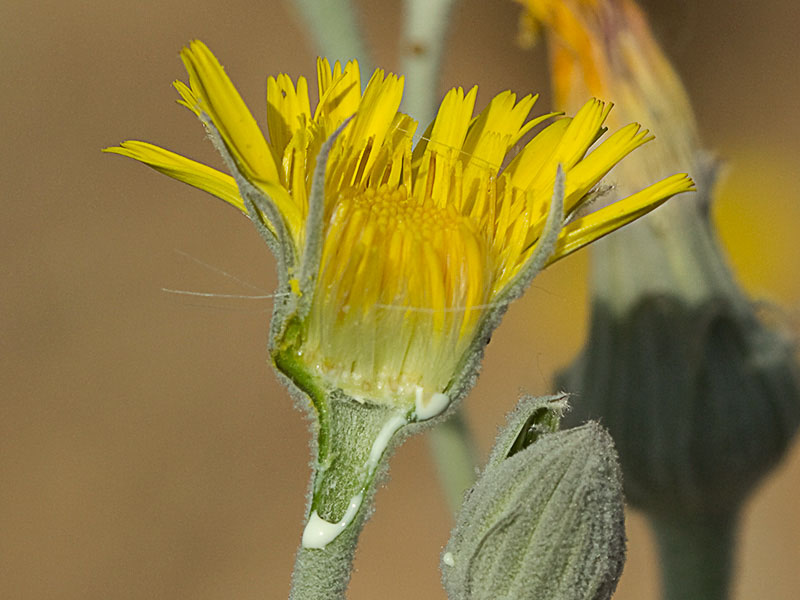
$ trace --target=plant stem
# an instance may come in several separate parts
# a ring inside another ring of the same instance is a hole
[[[446,421],[435,426],[428,433],[428,439],[438,475],[449,507],[453,514],[457,513],[463,501],[465,491],[474,484],[476,477],[476,455],[474,443],[470,432],[461,410],[452,417]]]
[[[401,71],[406,78],[403,109],[421,124],[418,133],[422,133],[433,118],[439,94],[438,88],[444,45],[451,12],[455,0],[405,0],[404,28],[401,40]]]
[[[353,59],[357,59],[362,73],[370,73],[372,69],[372,62],[359,26],[356,11],[351,0],[293,0],[309,29],[318,53],[332,61],[339,60],[343,63]]]
[[[407,424],[407,416],[391,408],[363,404],[338,392],[320,399],[325,408],[317,413],[325,417],[320,419],[320,433],[324,432],[328,443],[318,445],[311,486],[311,495],[306,526],[296,558],[290,600],[336,600],[344,598],[351,572],[353,559],[360,532],[371,510],[378,474],[385,465],[394,443],[395,434]]]
[[[731,514],[688,516],[650,517],[657,542],[662,573],[662,600],[725,600],[729,597],[733,558],[738,518],[738,510]]]
[[[297,553],[292,579],[292,588],[289,600],[339,600],[344,598],[349,581],[352,568],[352,563],[359,535],[364,521],[363,508],[357,522],[354,522],[333,541],[324,548],[316,549],[300,547]]]

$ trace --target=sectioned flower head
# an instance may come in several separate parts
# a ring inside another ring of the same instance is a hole
[[[486,340],[510,301],[517,297],[540,269],[652,210],[672,195],[693,189],[686,175],[674,175],[600,211],[574,218],[590,191],[617,162],[652,137],[636,123],[622,128],[588,152],[602,134],[611,105],[591,99],[571,118],[557,118],[510,157],[511,152],[535,126],[558,115],[551,113],[528,121],[536,97],[499,93],[478,116],[473,116],[477,88],[449,90],[435,118],[416,146],[412,142],[418,123],[399,111],[404,79],[376,69],[363,92],[357,63],[332,66],[323,58],[317,64],[319,102],[312,112],[305,77],[293,82],[286,74],[267,80],[267,140],[216,58],[202,42],[194,41],[181,54],[189,75],[189,85],[175,82],[183,104],[200,118],[225,159],[233,177],[148,143],[130,140],[108,151],[132,157],[172,177],[206,191],[236,207],[255,223],[279,261],[279,291],[287,296],[276,304],[271,337],[274,364],[317,403],[334,389],[361,402],[396,408],[413,421],[434,417],[470,387]]]

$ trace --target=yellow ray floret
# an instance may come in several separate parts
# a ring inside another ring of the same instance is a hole
[[[128,141],[123,143],[118,147],[109,148],[105,151],[129,157],[144,163],[158,171],[185,183],[209,193],[227,202],[247,214],[246,208],[239,194],[235,181],[230,175],[222,173],[210,167],[149,143],[137,141]]]
[[[560,235],[554,252],[549,262],[554,262],[633,221],[639,218],[674,195],[695,190],[693,181],[680,173],[667,178],[639,192],[588,215],[577,219],[564,226]]]
[[[692,188],[687,176],[675,176],[595,213],[568,221],[584,204],[592,188],[617,162],[652,137],[634,123],[597,143],[612,105],[591,99],[570,119],[553,113],[529,119],[537,97],[500,93],[474,116],[477,90],[456,88],[446,94],[437,115],[415,148],[411,141],[418,124],[399,110],[404,79],[377,69],[362,94],[358,64],[316,63],[320,102],[312,108],[305,79],[292,80],[284,74],[267,80],[267,140],[215,58],[201,42],[194,42],[181,54],[189,74],[189,86],[176,84],[182,104],[194,111],[218,139],[233,164],[233,178],[148,144],[129,141],[113,151],[136,159],[166,174],[207,191],[246,211],[233,181],[260,189],[276,207],[282,227],[269,228],[277,237],[284,231],[292,250],[287,269],[312,275],[309,282],[292,278],[291,292],[309,302],[298,334],[276,345],[276,352],[289,352],[315,380],[367,401],[406,406],[446,392],[485,319],[508,294],[536,253],[547,251],[544,262],[555,261],[649,211],[670,196]],[[322,144],[328,139],[322,205],[311,204],[313,177]],[[508,156],[545,118],[557,119],[523,145],[512,159]],[[557,212],[552,206],[558,167],[564,172],[563,199],[558,196]],[[539,248],[543,238],[561,229],[554,247]],[[552,229],[548,216],[562,212],[567,225],[559,220]]]

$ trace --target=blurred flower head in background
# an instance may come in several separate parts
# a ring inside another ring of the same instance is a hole
[[[620,104],[617,117],[644,120],[664,143],[645,150],[615,168],[616,194],[625,194],[632,184],[678,169],[689,169],[698,184],[698,194],[659,209],[637,224],[594,246],[590,335],[582,354],[559,378],[558,385],[584,394],[575,403],[574,419],[601,418],[617,442],[625,478],[626,494],[631,503],[653,513],[732,514],[773,464],[783,456],[800,421],[800,381],[792,343],[785,334],[764,324],[731,273],[709,216],[717,166],[700,145],[693,113],[681,81],[655,40],[643,14],[633,0],[520,0],[524,7],[522,30],[529,42],[543,29],[547,36],[554,89],[560,107],[567,109],[584,93],[603,93]]]

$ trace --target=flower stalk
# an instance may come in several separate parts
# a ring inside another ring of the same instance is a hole
[[[317,53],[330,59],[345,62],[356,59],[367,69],[371,69],[372,60],[363,36],[363,28],[359,26],[357,9],[352,0],[293,0],[294,5],[308,27]]]
[[[425,126],[433,120],[436,105],[439,99],[439,87],[442,62],[452,11],[458,0],[404,0],[404,23],[401,41],[401,70],[406,75],[407,83],[403,106],[404,110],[413,115]]]
[[[718,515],[705,515],[701,518],[654,516],[650,520],[655,536],[661,563],[662,600],[684,600],[689,598],[700,600],[726,600],[730,593],[736,535],[738,528],[738,511],[727,511]]]
[[[458,407],[451,418],[430,429],[427,433],[428,440],[438,476],[447,504],[453,515],[457,513],[464,499],[464,493],[475,483],[477,464],[477,453],[472,435],[462,409]]]
[[[399,432],[407,423],[407,417],[390,408],[362,404],[339,393],[324,398],[326,420],[320,423],[320,431],[325,431],[325,435],[319,437],[310,488],[308,514],[293,573],[291,600],[343,599],[351,573],[352,561],[360,532],[367,517],[371,514],[373,498],[380,475],[386,468],[388,456],[400,437]]]

